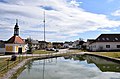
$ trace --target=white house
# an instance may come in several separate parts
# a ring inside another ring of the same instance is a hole
[[[0,40],[0,54],[5,54],[5,41]]]
[[[120,34],[102,34],[97,38],[95,40],[89,41],[89,40],[87,42],[88,43],[87,49],[89,49],[90,51],[119,51],[120,50]],[[89,42],[89,43],[88,43]]]
[[[69,42],[65,42],[63,45],[64,48],[72,48],[72,46],[73,42],[71,41]]]
[[[79,45],[80,40],[78,40],[74,41],[74,43],[72,45],[73,48],[80,48]]]

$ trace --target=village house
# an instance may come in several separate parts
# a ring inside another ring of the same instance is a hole
[[[72,47],[73,48],[77,49],[81,49],[83,45],[84,42],[83,39],[80,38],[80,39],[73,42]]]
[[[25,39],[25,43],[28,44],[28,52],[31,52],[33,50],[38,50],[39,48],[39,42],[40,41],[29,38],[26,38],[28,39]]]
[[[58,49],[63,48],[63,42],[52,42],[53,49],[54,47],[55,49],[58,48]]]
[[[1,40],[0,41],[0,54],[5,54],[5,41]]]
[[[66,42],[68,41],[64,42],[63,47],[66,48],[72,48],[73,41],[72,43],[72,41],[68,42]]]
[[[99,37],[93,40],[94,39],[90,40],[90,38],[87,42],[87,49],[90,51],[120,51],[120,34],[101,34]]]
[[[39,41],[39,49],[44,49],[50,47],[48,45],[51,43],[44,41]]]
[[[14,28],[14,34],[7,42],[6,40],[5,47],[5,54],[21,54],[26,52],[26,48],[27,46],[25,42],[19,35],[19,29],[18,22],[16,19],[16,24]]]

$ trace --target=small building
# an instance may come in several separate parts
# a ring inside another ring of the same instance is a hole
[[[87,48],[88,46],[89,51],[120,51],[120,34],[101,34],[99,37],[94,40],[88,41],[89,42]]]
[[[0,54],[5,54],[5,41],[1,40],[0,41]]]
[[[49,43],[45,41],[38,41],[39,45],[39,49],[43,49],[48,48],[48,45]]]
[[[94,41],[95,43],[95,39],[87,39],[87,41],[85,45],[86,45],[86,49],[88,50],[92,50],[90,46]]]
[[[30,51],[37,50],[39,49],[39,44],[38,40],[34,40],[30,38],[28,38],[24,41],[28,44],[28,49],[29,51],[32,50]]]
[[[40,41],[31,39],[32,46],[32,50],[38,50],[39,48],[39,42]]]
[[[18,22],[16,19],[16,24],[14,28],[14,35],[6,42],[5,47],[5,54],[21,54],[26,52],[26,45],[24,41],[19,35],[19,29]]]
[[[84,41],[80,39],[75,41],[74,41],[72,45],[73,48],[80,49],[82,48]]]
[[[66,42],[68,41],[64,42],[63,47],[66,48],[72,48],[73,41],[72,43],[72,41],[68,42]]]
[[[54,49],[59,48],[63,48],[63,42],[53,42],[52,44],[53,48],[56,48]]]

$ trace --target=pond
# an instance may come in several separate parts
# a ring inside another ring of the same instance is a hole
[[[64,57],[56,58],[41,60],[36,60],[32,62],[30,62],[27,66],[26,64],[26,69],[19,75],[17,79],[120,79],[120,63],[104,59],[99,57],[91,56],[85,55],[87,56],[76,56]],[[44,63],[46,64],[43,64]]]

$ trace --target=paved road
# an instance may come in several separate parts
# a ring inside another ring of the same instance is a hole
[[[39,56],[48,55],[46,54],[24,54],[22,55],[16,55],[17,57],[22,56]],[[60,54],[64,53],[71,52],[71,50],[65,49],[60,49],[59,52],[55,53],[52,54]],[[4,56],[0,56],[0,58],[9,58],[13,55],[6,55]]]

